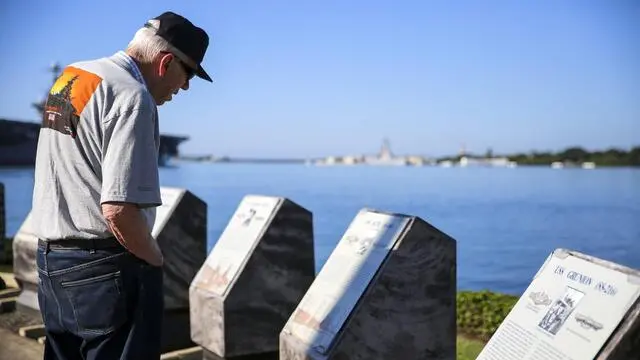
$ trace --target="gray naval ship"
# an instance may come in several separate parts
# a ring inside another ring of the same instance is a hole
[[[41,126],[41,122],[0,118],[0,167],[27,166],[34,166],[39,133]],[[183,142],[188,140],[188,136],[181,136],[165,134],[160,134],[159,166],[168,166],[173,158],[179,157],[179,145]],[[46,97],[40,101],[32,104],[33,107],[41,117],[45,105]],[[54,83],[62,69],[59,64],[55,64],[49,69],[54,77]]]

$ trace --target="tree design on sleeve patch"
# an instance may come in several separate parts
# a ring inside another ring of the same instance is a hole
[[[66,135],[70,135],[73,138],[77,137],[80,115],[91,97],[102,80],[100,77],[95,74],[73,67],[67,67],[56,80],[49,93],[43,112],[42,127],[52,129]]]

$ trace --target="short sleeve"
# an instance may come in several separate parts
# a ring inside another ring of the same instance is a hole
[[[157,113],[154,107],[148,106],[141,106],[124,110],[104,124],[102,171],[101,203],[112,201],[135,203],[144,207],[161,205],[158,169],[158,140]]]

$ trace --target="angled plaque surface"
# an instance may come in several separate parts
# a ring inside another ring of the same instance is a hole
[[[640,294],[640,279],[637,272],[625,270],[615,264],[602,261],[594,261],[579,254],[560,249],[550,255],[529,286],[480,354],[477,360],[503,360],[516,358],[524,360],[553,359],[580,360],[594,359],[600,350],[614,332],[629,309],[637,300]]]
[[[330,348],[336,336],[373,278],[395,242],[408,223],[409,218],[402,215],[392,215],[365,209],[359,212],[348,228],[307,292],[283,329],[287,334],[295,337],[319,353],[326,353]]]
[[[160,191],[161,195],[162,204],[156,208],[156,215],[154,225],[151,233],[154,238],[157,238],[181,199],[186,191],[185,189],[166,187],[161,187]]]
[[[241,202],[206,260],[203,268],[199,271],[194,280],[195,286],[214,293],[223,297],[235,279],[255,246],[276,208],[280,202],[280,198],[254,195],[248,195]]]
[[[315,275],[312,213],[289,199],[280,197],[248,195],[243,198],[189,287],[191,339],[204,349],[224,358],[272,353],[278,350],[278,335],[311,284]]]

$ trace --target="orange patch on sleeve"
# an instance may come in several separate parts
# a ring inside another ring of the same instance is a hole
[[[95,74],[75,67],[66,67],[53,85],[50,92],[52,94],[59,94],[62,92],[69,91],[69,99],[75,111],[75,115],[79,116],[102,80],[102,78]]]

